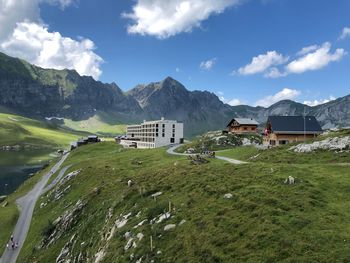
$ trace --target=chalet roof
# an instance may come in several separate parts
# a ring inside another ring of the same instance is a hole
[[[255,120],[251,118],[233,118],[227,126],[227,127],[232,125],[231,124],[235,121],[239,123],[241,125],[259,125],[259,123]]]
[[[302,116],[269,116],[268,119],[267,123],[270,123],[272,132],[282,132],[301,133],[305,132],[310,133],[310,132],[317,133],[322,132],[322,129],[320,125],[314,116],[305,116],[305,128],[304,125],[304,117]]]

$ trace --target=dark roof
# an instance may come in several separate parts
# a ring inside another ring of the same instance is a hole
[[[322,129],[320,125],[314,116],[305,116],[305,129],[304,126],[304,116],[269,116],[268,121],[271,125],[272,132],[289,132],[302,133],[305,131],[308,133],[312,132],[313,133],[317,133],[322,132]]]
[[[252,125],[256,126],[260,124],[255,120],[251,118],[233,118],[229,123],[227,126],[227,127],[231,126],[234,121],[235,121],[241,125]]]

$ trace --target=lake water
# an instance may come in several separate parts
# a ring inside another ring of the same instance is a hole
[[[13,192],[27,179],[34,173],[40,170],[52,157],[49,156],[50,152],[46,151],[17,151],[19,152],[11,151],[0,151],[0,195],[7,195]]]

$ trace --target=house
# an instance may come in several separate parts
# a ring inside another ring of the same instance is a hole
[[[264,140],[264,145],[273,146],[282,145],[294,142],[304,141],[308,139],[314,138],[322,133],[322,129],[320,125],[314,116],[269,116],[266,124]]]
[[[94,135],[89,135],[87,139],[88,143],[96,143],[101,141],[98,136]]]
[[[127,126],[127,133],[126,138],[119,138],[120,144],[126,147],[142,148],[146,149],[166,146],[174,144],[180,144],[184,142],[183,133],[183,124],[173,120],[166,120],[162,117],[161,120],[149,121],[145,121],[139,125],[131,125]]]
[[[227,131],[231,133],[239,134],[250,133],[257,133],[257,128],[259,124],[257,121],[251,118],[235,118],[231,120],[227,126]]]

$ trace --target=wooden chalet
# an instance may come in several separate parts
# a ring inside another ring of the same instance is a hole
[[[255,120],[251,118],[234,118],[228,123],[227,128],[227,132],[232,133],[238,134],[251,133],[257,133],[258,131],[258,127],[259,123]]]
[[[269,116],[267,121],[266,126],[264,133],[264,145],[275,146],[280,145],[284,145],[289,143],[296,142],[304,141],[308,139],[314,138],[322,133],[322,129],[319,123],[314,116]]]

